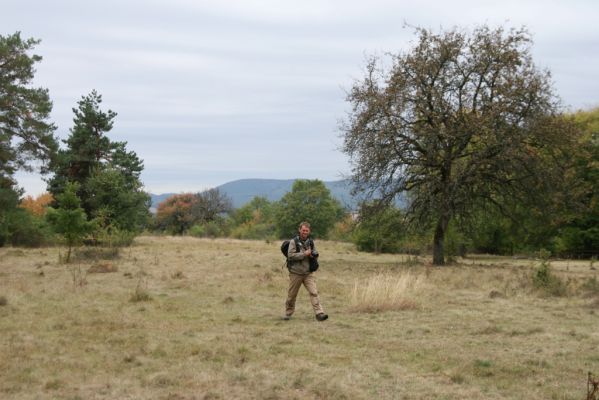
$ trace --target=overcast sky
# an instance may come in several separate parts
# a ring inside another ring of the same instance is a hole
[[[51,115],[61,139],[68,137],[77,100],[95,88],[103,97],[103,108],[118,112],[110,139],[123,141],[145,161],[142,181],[151,193],[198,191],[241,178],[311,179],[336,180],[351,172],[347,157],[338,150],[341,142],[338,124],[348,108],[344,95],[354,80],[362,77],[366,56],[408,50],[415,32],[404,24],[436,29],[458,26],[469,28],[482,24],[516,27],[526,25],[534,36],[533,54],[537,66],[551,70],[556,91],[570,110],[599,106],[599,0],[410,1],[350,0],[252,1],[201,0],[137,1],[117,0],[87,1],[3,0],[0,6],[0,34],[7,35],[21,30],[22,36],[42,39],[34,52],[44,57],[37,67],[35,85],[48,88],[55,107]],[[16,178],[29,194],[36,195],[45,191],[45,184],[35,175],[20,173]]]

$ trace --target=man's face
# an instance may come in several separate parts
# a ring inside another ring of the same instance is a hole
[[[301,226],[299,230],[299,235],[301,240],[303,241],[307,239],[310,233],[310,228],[309,228],[306,226]]]

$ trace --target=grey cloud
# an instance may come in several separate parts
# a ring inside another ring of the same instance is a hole
[[[305,177],[331,179],[349,171],[348,159],[338,151],[340,140],[337,125],[347,108],[344,89],[349,89],[353,80],[362,76],[366,56],[408,50],[414,37],[412,25],[433,29],[481,25],[528,26],[535,39],[533,50],[538,66],[551,69],[557,90],[566,104],[574,108],[597,105],[599,58],[599,29],[595,20],[599,12],[599,3],[592,1],[478,1],[470,0],[413,2],[401,0],[345,1],[291,1],[257,0],[211,1],[173,0],[167,3],[156,1],[57,1],[48,2],[8,1],[3,7],[0,22],[5,34],[17,31],[43,40],[35,51],[45,58],[39,65],[35,84],[49,88],[54,104],[53,118],[59,127],[58,135],[65,139],[72,123],[72,109],[81,96],[96,88],[104,97],[104,107],[118,112],[111,138],[124,141],[145,160],[144,180],[149,188],[196,189],[246,177],[296,178],[299,164]],[[302,147],[289,149],[295,139]],[[30,177],[21,184],[34,187]]]

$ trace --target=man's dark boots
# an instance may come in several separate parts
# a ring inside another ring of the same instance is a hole
[[[320,313],[316,315],[316,319],[319,321],[324,321],[328,319],[328,315],[323,313]]]

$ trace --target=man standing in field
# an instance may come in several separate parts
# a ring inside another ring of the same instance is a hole
[[[318,321],[323,321],[327,319],[329,315],[325,314],[319,299],[315,277],[310,267],[311,263],[314,264],[318,255],[313,240],[309,237],[310,233],[310,224],[307,222],[302,222],[299,227],[299,235],[290,240],[287,256],[290,282],[289,285],[284,320],[289,320],[294,312],[296,299],[300,286],[303,284],[309,293],[312,306]]]

